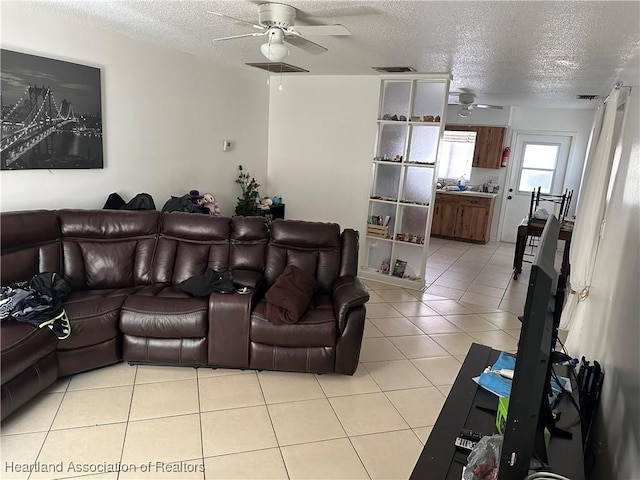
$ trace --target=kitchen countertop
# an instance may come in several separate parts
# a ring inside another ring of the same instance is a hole
[[[499,195],[496,193],[488,193],[468,190],[464,191],[452,191],[438,190],[435,192],[439,194],[452,195],[473,196],[489,198],[494,198]]]

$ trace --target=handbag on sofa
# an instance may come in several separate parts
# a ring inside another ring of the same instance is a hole
[[[223,293],[230,293],[234,291],[234,285],[231,274],[229,270],[218,271],[208,268],[203,274],[194,276],[180,283],[180,288],[185,292],[193,296],[209,296],[212,292]]]

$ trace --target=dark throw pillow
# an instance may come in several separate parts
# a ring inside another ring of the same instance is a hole
[[[289,324],[293,324],[300,320],[308,308],[312,300],[317,287],[316,281],[314,277],[294,265],[288,265],[283,271],[268,291],[265,296],[267,302],[266,309],[266,316],[268,321],[276,325]]]

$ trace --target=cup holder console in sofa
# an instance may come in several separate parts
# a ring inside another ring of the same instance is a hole
[[[69,338],[58,341],[53,332],[9,319],[0,323],[2,395],[2,419],[61,377],[124,361],[134,364],[146,364],[265,369],[304,372],[354,374],[358,363],[365,318],[365,304],[370,295],[357,276],[358,232],[349,228],[341,232],[338,224],[287,220],[274,220],[269,229],[263,217],[217,217],[179,212],[86,210],[2,212],[0,278],[3,285],[25,280],[40,272],[59,271],[73,288],[65,306],[73,330]],[[313,275],[319,288],[310,307],[300,321],[290,325],[275,325],[266,320],[264,295],[287,265],[294,265]],[[212,294],[208,297],[191,297],[178,287],[183,280],[204,273],[208,266],[215,270],[230,269],[235,284],[250,288],[250,294]]]

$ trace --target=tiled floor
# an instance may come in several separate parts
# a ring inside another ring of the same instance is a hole
[[[407,479],[472,342],[482,343],[504,350],[515,350],[520,325],[513,312],[522,313],[528,269],[517,283],[510,280],[511,245],[476,246],[435,240],[432,244],[428,273],[430,287],[423,293],[367,281],[371,296],[359,367],[354,376],[139,366],[116,365],[61,380],[1,424],[1,478],[47,479],[54,478],[128,479],[247,478],[336,479],[340,478]]]

